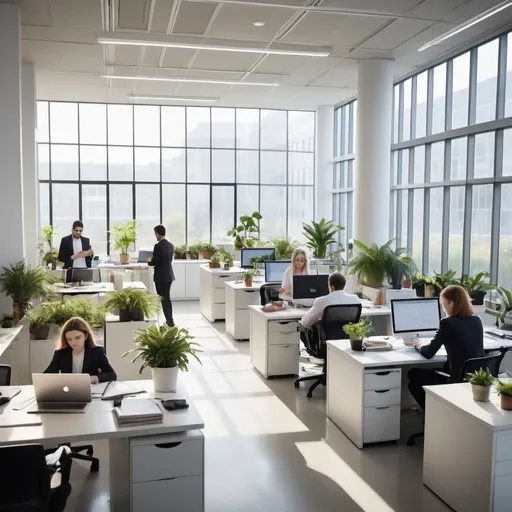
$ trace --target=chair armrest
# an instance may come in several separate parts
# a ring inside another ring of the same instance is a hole
[[[450,377],[451,376],[447,373],[442,371],[435,371],[435,373],[442,377],[446,378],[446,379],[449,383]]]

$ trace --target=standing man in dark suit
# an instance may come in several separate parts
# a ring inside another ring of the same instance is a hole
[[[64,269],[75,268],[91,268],[93,252],[88,238],[82,237],[83,228],[83,224],[79,219],[73,223],[72,230],[72,234],[62,238],[59,249],[58,260],[64,263]]]
[[[170,295],[170,291],[172,283],[175,279],[172,264],[174,253],[174,245],[165,238],[166,230],[163,225],[157,225],[154,230],[157,241],[154,247],[152,257],[148,259],[148,264],[154,267],[154,279],[156,291],[162,300],[162,307],[167,325],[174,326],[172,306]]]

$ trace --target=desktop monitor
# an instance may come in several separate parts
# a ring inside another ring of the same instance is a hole
[[[265,261],[265,282],[270,283],[281,283],[283,279],[283,275],[286,269],[290,267],[291,263],[291,260],[280,260],[276,261]]]
[[[241,251],[241,268],[252,268],[255,258],[257,262],[271,261],[275,260],[275,248],[243,248]]]
[[[139,250],[138,257],[137,259],[138,263],[148,263],[148,258],[153,256],[153,251],[151,250]]]
[[[329,293],[328,282],[329,274],[320,274],[316,275],[293,275],[293,300],[312,299],[314,299],[318,297],[328,295]]]
[[[95,273],[95,269],[89,268],[71,268],[71,275],[69,280],[66,281],[76,283],[85,282],[94,282]],[[69,276],[69,271],[68,274]]]
[[[438,298],[419,298],[415,299],[403,299],[391,300],[391,313],[392,317],[393,333],[398,334],[427,332],[428,331],[436,331],[439,327],[441,316],[440,304]]]

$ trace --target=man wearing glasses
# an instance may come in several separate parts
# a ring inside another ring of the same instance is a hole
[[[64,263],[63,269],[76,268],[91,268],[93,251],[90,245],[90,241],[88,238],[82,237],[83,228],[83,224],[79,219],[73,223],[72,234],[62,238],[59,250],[58,259]]]

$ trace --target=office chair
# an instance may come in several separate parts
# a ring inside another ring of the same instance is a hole
[[[0,365],[0,386],[10,386],[11,378],[11,366],[7,365]]]
[[[509,349],[502,347],[497,352],[492,350],[491,354],[483,357],[469,359],[465,361],[464,366],[454,382],[457,383],[465,382],[467,373],[472,373],[483,368],[488,368],[494,377],[498,377],[501,363]],[[416,439],[424,437],[424,431],[410,435],[407,442],[407,446],[414,446]],[[446,384],[450,384],[450,375],[441,371],[436,371],[437,374],[446,378]]]
[[[322,319],[318,322],[310,329],[303,327],[299,327],[301,334],[301,339],[304,343],[308,354],[314,357],[324,360],[322,371],[321,373],[297,378],[294,383],[294,387],[298,388],[301,382],[310,381],[315,381],[309,388],[307,394],[308,398],[312,397],[313,391],[321,384],[326,385],[327,357],[327,340],[344,339],[349,339],[343,330],[345,324],[358,322],[361,316],[362,306],[361,304],[341,305],[331,305],[326,307],[322,315]]]
[[[276,283],[277,284],[263,284],[260,288],[260,297],[261,305],[264,306],[268,303],[274,301],[279,301],[279,290],[281,287],[281,285]]]

